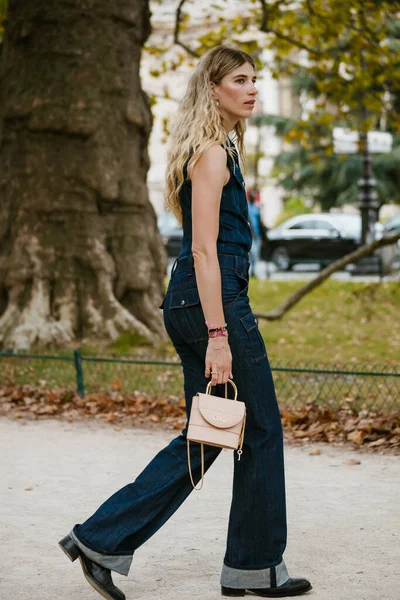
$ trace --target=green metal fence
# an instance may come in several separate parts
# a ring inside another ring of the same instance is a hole
[[[183,376],[180,361],[160,361],[139,359],[84,356],[79,349],[73,352],[59,355],[18,354],[0,351],[0,385],[15,385],[30,384],[47,388],[61,387],[76,390],[82,398],[87,393],[103,392],[108,393],[112,392],[129,393],[140,391],[157,397],[168,396],[183,397]],[[273,361],[271,365],[278,397],[281,405],[294,406],[303,404],[307,401],[327,405],[336,410],[345,403],[358,410],[363,409],[388,412],[400,410],[400,365],[391,366],[382,364],[368,365],[353,364],[349,365],[298,362],[292,363]]]

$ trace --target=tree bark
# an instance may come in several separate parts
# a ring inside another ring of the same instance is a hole
[[[148,100],[141,87],[139,72],[141,48],[150,33],[149,0],[10,0],[0,71],[0,217],[0,344],[9,349],[27,349],[34,344],[44,345],[117,338],[124,331],[137,332],[153,343],[165,338],[161,312],[158,308],[163,296],[167,259],[157,225],[156,214],[148,198],[146,180],[149,163],[147,148],[152,121]]]
[[[400,238],[400,233],[396,233],[381,238],[359,248],[332,263],[322,270],[320,274],[291,295],[282,304],[272,311],[265,313],[254,313],[257,318],[272,321],[280,319],[305,296],[321,284],[334,273],[342,269],[349,264],[355,263],[362,258],[372,255],[375,250],[379,248],[397,243]]]

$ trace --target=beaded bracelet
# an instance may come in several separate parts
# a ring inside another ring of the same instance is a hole
[[[207,324],[208,330],[208,334],[209,338],[222,337],[226,337],[228,336],[227,325],[225,322],[224,325],[220,327],[214,326],[210,323],[207,321],[205,321],[206,326]]]
[[[209,333],[209,338],[222,337],[228,337],[228,331],[225,329],[221,329],[213,332]]]

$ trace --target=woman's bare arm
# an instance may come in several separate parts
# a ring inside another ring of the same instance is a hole
[[[192,251],[195,267],[197,284],[201,303],[206,320],[216,326],[221,326],[225,323],[222,301],[221,276],[217,253],[216,243],[219,231],[219,215],[222,190],[227,178],[227,159],[225,150],[220,146],[215,145],[205,151],[195,166],[191,177],[192,183]]]

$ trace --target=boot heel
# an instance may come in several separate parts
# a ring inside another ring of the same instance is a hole
[[[245,589],[241,589],[229,588],[222,586],[221,587],[221,594],[225,596],[238,597],[245,596]]]
[[[78,546],[77,546],[69,535],[67,535],[58,543],[61,548],[68,557],[72,562],[76,560],[78,557],[80,553]]]

